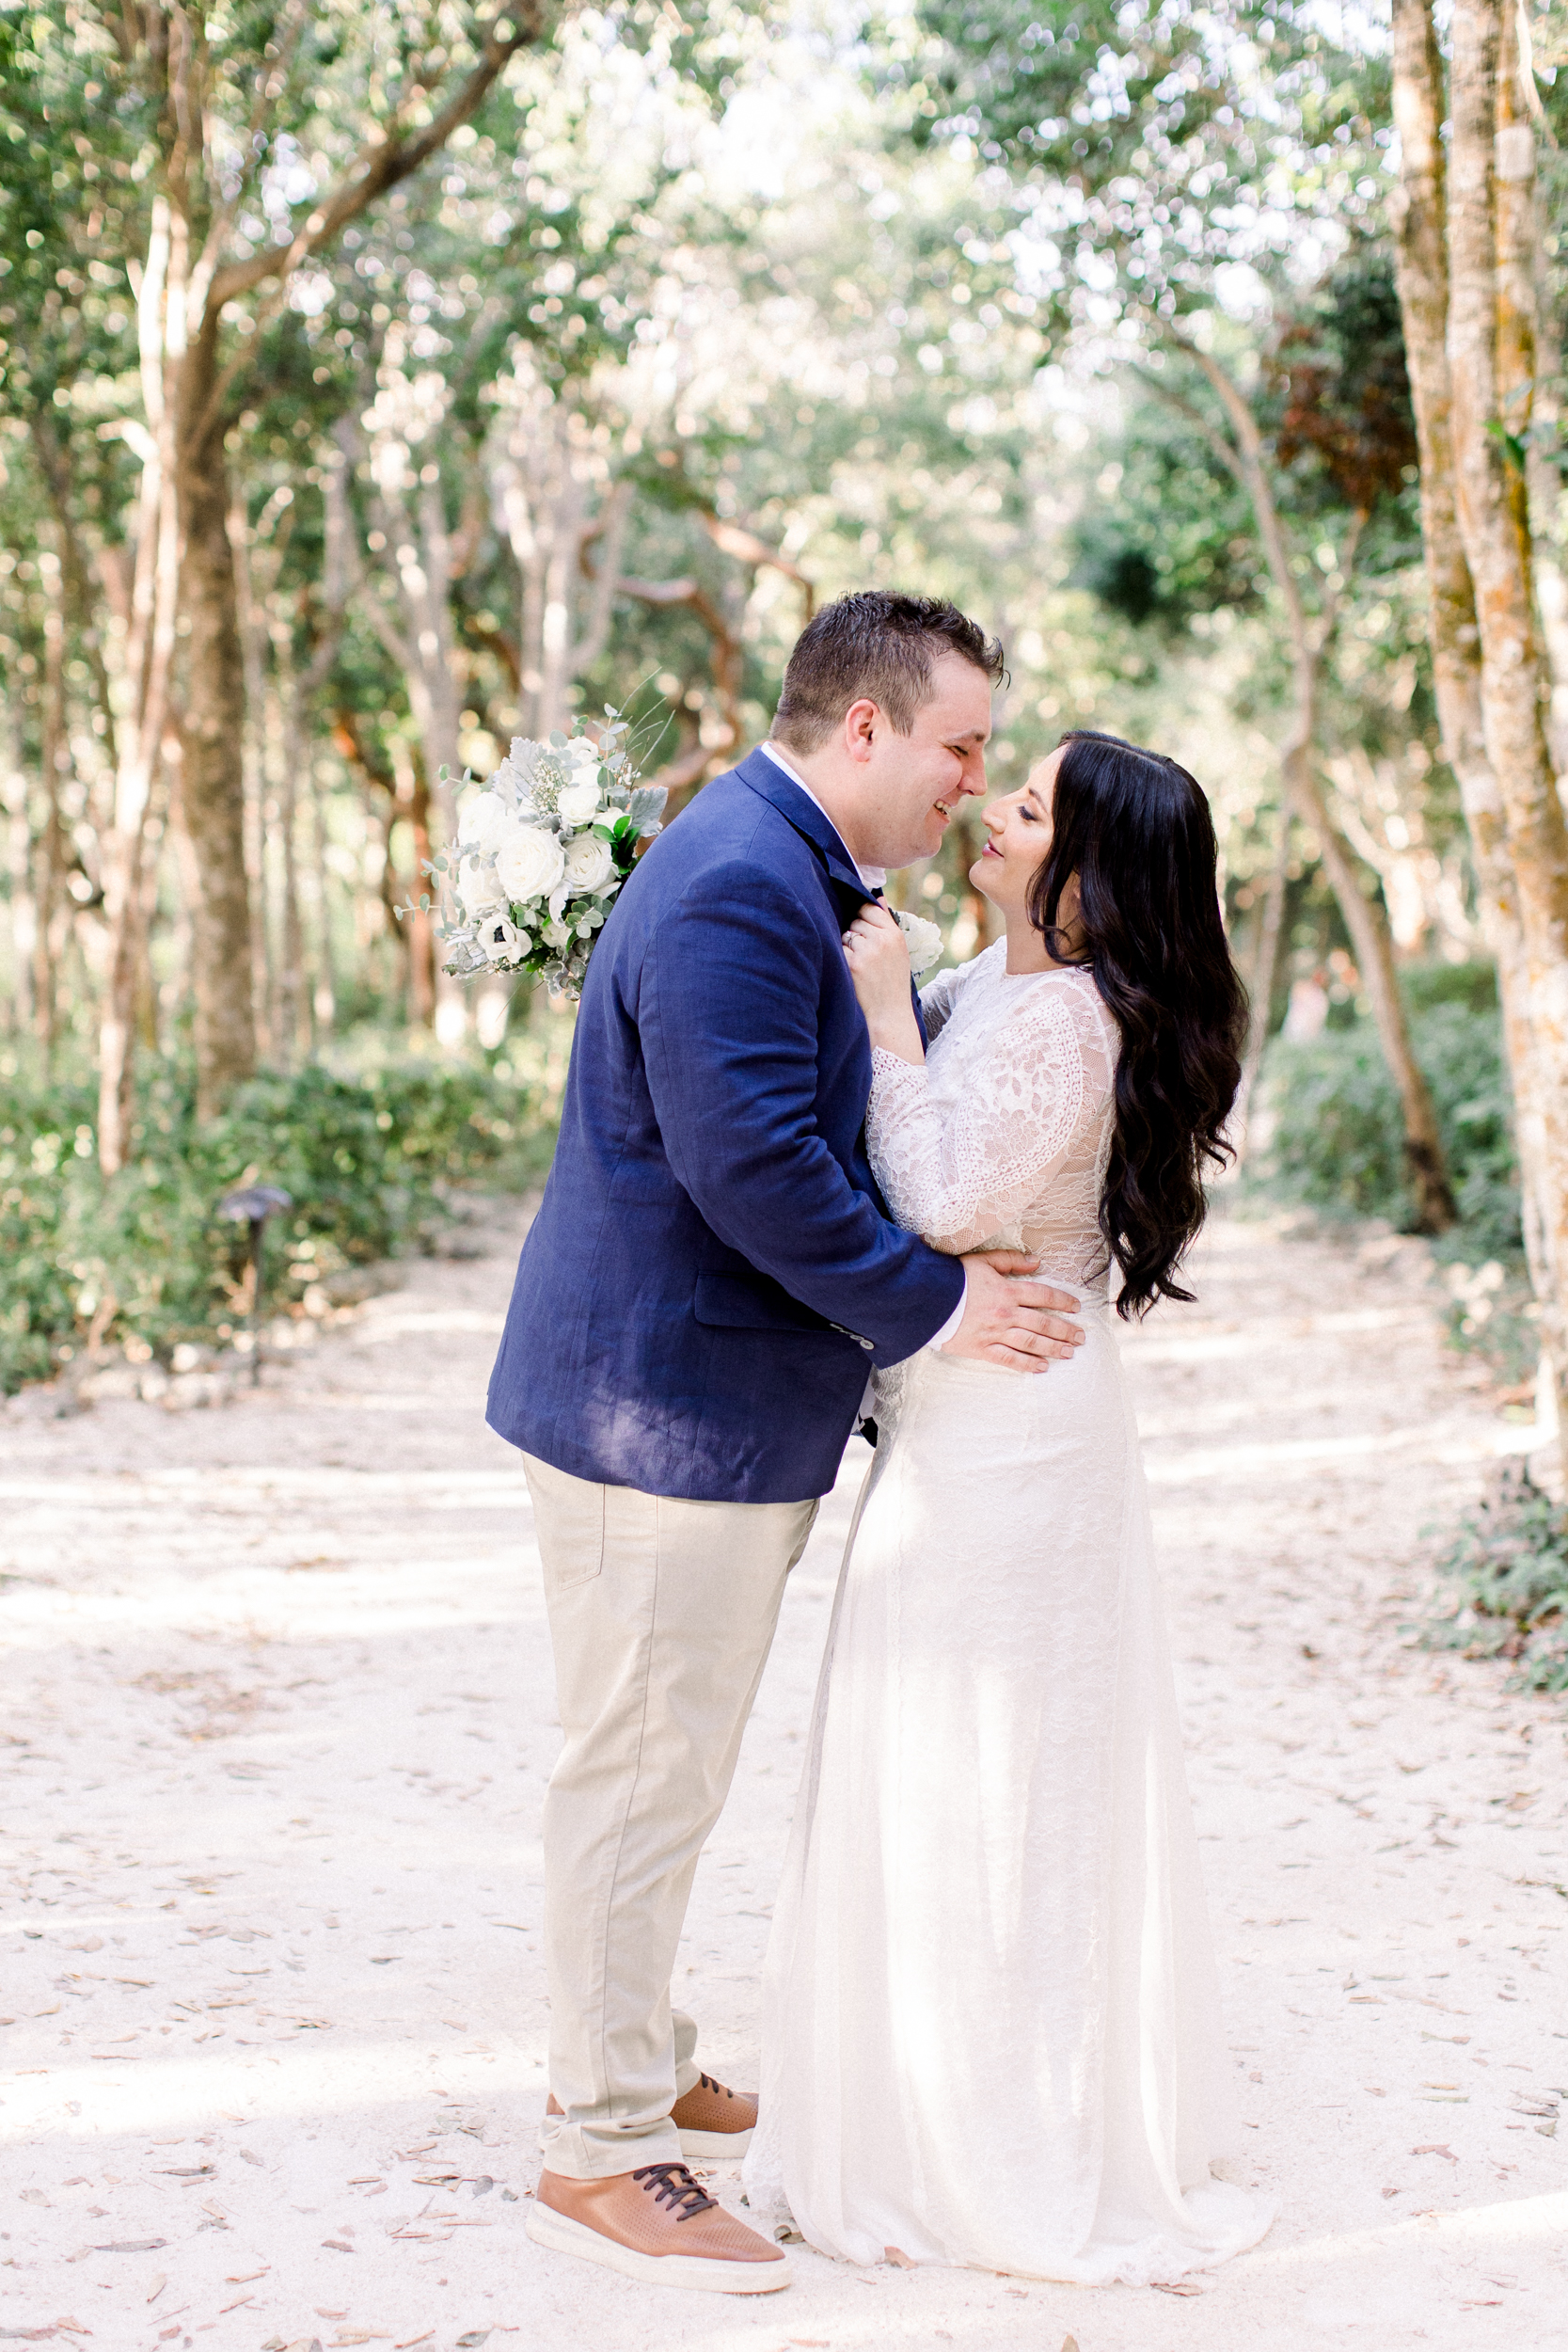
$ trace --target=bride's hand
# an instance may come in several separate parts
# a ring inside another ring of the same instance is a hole
[[[912,1007],[910,960],[903,933],[891,913],[879,902],[867,902],[843,938],[845,955],[873,1045],[885,1048],[911,1061],[924,1061],[924,1053]]]

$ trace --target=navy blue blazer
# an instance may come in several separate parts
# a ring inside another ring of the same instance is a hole
[[[764,752],[708,785],[646,851],[621,892],[591,960],[578,1013],[557,1150],[541,1210],[525,1242],[488,1397],[488,1422],[512,1443],[574,1476],[682,1499],[762,1502],[803,1501],[831,1489],[873,1364],[890,1365],[916,1352],[954,1312],[963,1293],[962,1266],[889,1221],[863,1148],[872,1057],[840,939],[865,895],[832,825]]]

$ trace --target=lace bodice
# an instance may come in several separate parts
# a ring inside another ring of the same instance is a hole
[[[871,1163],[895,1221],[951,1255],[993,1246],[1025,1249],[1038,1258],[1042,1274],[1064,1276],[1091,1295],[1105,1295],[1107,1257],[1097,1218],[1113,1132],[1117,1031],[1089,973],[1077,969],[1007,975],[1004,942],[966,964],[937,977],[920,998],[930,1045],[923,1067],[877,1048],[866,1134]]]

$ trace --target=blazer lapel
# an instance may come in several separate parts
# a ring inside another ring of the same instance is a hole
[[[812,848],[820,864],[842,930],[847,930],[872,897],[862,882],[834,827],[814,802],[794,784],[764,751],[754,749],[733,772],[771,805]],[[918,988],[911,980],[911,998],[923,1046],[927,1042]]]
[[[768,755],[755,749],[734,771],[739,779],[769,803],[812,848],[823,870],[843,930],[873,897],[864,887],[834,827],[814,802],[792,782]]]

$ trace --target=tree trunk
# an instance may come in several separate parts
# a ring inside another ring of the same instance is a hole
[[[18,1031],[26,1030],[34,1019],[34,981],[40,929],[36,889],[38,866],[28,804],[27,779],[12,704],[0,696],[0,804],[6,812],[8,834],[8,910],[11,954],[12,994],[8,1025]]]
[[[241,742],[244,803],[244,840],[249,907],[248,937],[258,1047],[261,1057],[270,1058],[276,1049],[274,960],[268,864],[265,625],[258,610],[244,499],[236,497],[229,515],[229,536],[234,569],[236,607],[245,692],[245,712]]]
[[[210,314],[180,368],[176,485],[182,548],[182,609],[187,622],[182,806],[201,880],[193,919],[192,946],[198,1115],[210,1116],[256,1067],[257,1037],[250,950],[250,900],[245,857],[245,784],[242,747],[246,705],[233,560],[228,526],[229,496],[215,361],[218,320]]]
[[[1250,1110],[1269,1037],[1273,1003],[1278,977],[1288,890],[1291,816],[1288,803],[1280,809],[1278,839],[1259,917],[1259,932],[1249,988],[1249,1021],[1241,1080],[1229,1127],[1239,1169],[1247,1151]]]
[[[437,944],[433,916],[419,911],[407,919],[409,929],[410,1010],[412,1019],[420,1025],[432,1026],[436,1018],[441,977],[437,968]],[[416,754],[410,761],[408,815],[411,828],[416,885],[410,895],[417,899],[424,885],[424,866],[432,859],[431,798],[425,766]]]
[[[32,910],[33,938],[32,994],[36,1032],[42,1047],[46,1072],[52,1068],[58,1022],[58,977],[55,967],[55,918],[64,886],[64,835],[60,811],[60,789],[67,748],[67,721],[64,675],[66,627],[63,568],[55,549],[40,550],[39,570],[45,593],[44,629],[45,657],[40,720],[40,775],[43,796],[43,821],[40,829]]]
[[[1459,786],[1476,876],[1482,933],[1496,963],[1515,1113],[1526,1245],[1538,1296],[1550,1322],[1556,1318],[1546,1232],[1545,1128],[1533,1065],[1524,935],[1502,795],[1487,755],[1481,699],[1481,657],[1474,589],[1457,512],[1451,390],[1448,350],[1449,275],[1441,62],[1430,0],[1393,0],[1393,110],[1401,154],[1401,191],[1396,215],[1396,272],[1418,446],[1423,543],[1433,679],[1443,752]]]
[[[299,686],[293,675],[291,648],[284,634],[276,649],[277,721],[280,738],[277,826],[281,854],[281,916],[277,976],[277,1003],[274,1049],[283,1069],[290,1069],[310,1051],[310,1026],[304,932],[301,914],[298,843],[300,774],[309,769],[301,723]]]
[[[316,900],[316,967],[311,995],[312,1045],[321,1031],[330,1032],[336,1021],[338,988],[332,925],[326,808],[327,793],[319,772],[312,771],[310,793],[312,870]]]
[[[1234,441],[1214,431],[1202,414],[1178,403],[1205,434],[1249,496],[1274,586],[1285,614],[1293,672],[1294,713],[1279,759],[1287,802],[1312,830],[1355,953],[1382,1048],[1401,1099],[1405,1165],[1415,1198],[1415,1230],[1435,1235],[1457,1219],[1434,1106],[1410,1043],[1406,1013],[1397,984],[1393,941],[1382,898],[1369,899],[1360,888],[1355,855],[1335,825],[1315,769],[1319,676],[1331,636],[1337,602],[1348,582],[1366,514],[1354,516],[1340,559],[1341,585],[1330,595],[1316,632],[1307,614],[1272,485],[1260,430],[1248,402],[1219,361],[1172,328],[1166,335],[1199,369],[1221,401]]]
[[[1513,8],[1502,0],[1456,0],[1453,14],[1447,223],[1449,292],[1448,337],[1456,516],[1475,591],[1483,740],[1504,810],[1523,944],[1518,993],[1527,1027],[1530,1042],[1528,1110],[1540,1118],[1533,1157],[1540,1183],[1547,1350],[1555,1370],[1561,1423],[1568,1443],[1568,1413],[1561,1413],[1568,1319],[1568,831],[1548,756],[1544,725],[1544,673],[1533,606],[1528,520],[1522,452],[1534,366],[1530,323],[1534,271],[1520,247],[1534,235],[1533,168],[1528,127],[1518,119]]]
[[[116,1174],[127,1158],[131,1135],[138,965],[143,931],[142,864],[150,795],[167,720],[180,587],[180,532],[171,453],[171,421],[162,401],[163,299],[177,256],[168,207],[156,204],[148,255],[137,289],[138,330],[152,431],[138,436],[142,470],[136,512],[134,563],[121,659],[127,712],[118,733],[112,812],[102,844],[104,918],[108,933],[108,967],[100,1017],[98,1154],[103,1173]]]
[[[1296,805],[1317,834],[1321,859],[1347,928],[1382,1049],[1401,1099],[1406,1169],[1417,1200],[1416,1230],[1432,1235],[1448,1230],[1457,1219],[1430,1089],[1414,1055],[1404,1006],[1399,989],[1392,938],[1385,909],[1363,892],[1354,853],[1332,821],[1321,793],[1298,780],[1291,793]]]

